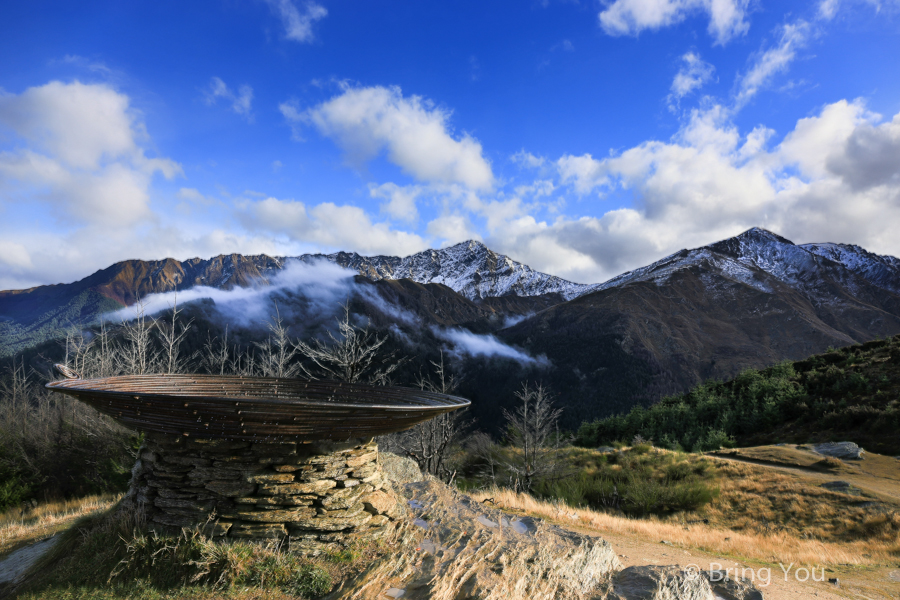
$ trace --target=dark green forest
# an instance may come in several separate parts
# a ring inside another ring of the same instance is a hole
[[[852,441],[871,451],[884,454],[900,454],[900,343],[900,335],[834,350],[796,362],[787,361],[762,370],[748,369],[729,381],[708,381],[683,394],[668,397],[649,408],[637,407],[625,413],[585,423],[578,430],[577,443],[584,446],[595,446],[632,440],[636,435],[661,447],[698,451],[716,449],[723,446],[836,441]]]

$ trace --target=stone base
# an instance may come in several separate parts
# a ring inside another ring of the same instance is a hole
[[[357,439],[345,442],[291,443],[268,444],[196,439],[174,436],[147,435],[133,471],[129,496],[145,511],[148,524],[152,529],[175,533],[183,527],[205,526],[208,534],[221,538],[281,540],[312,553],[343,547],[352,540],[378,538],[406,510],[383,475],[374,441]]]

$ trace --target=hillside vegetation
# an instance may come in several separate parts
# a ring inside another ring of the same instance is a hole
[[[626,413],[584,424],[578,431],[577,443],[584,446],[595,446],[619,440],[631,440],[636,436],[653,441],[657,446],[698,451],[736,445],[748,446],[782,442],[852,441],[873,452],[891,455],[900,454],[900,344],[900,335],[846,347],[794,362],[784,362],[766,369],[748,369],[729,382],[708,381],[683,394],[666,398],[650,408],[637,407]]]

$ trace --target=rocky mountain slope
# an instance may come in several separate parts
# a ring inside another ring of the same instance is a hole
[[[496,336],[497,340],[540,360],[526,361],[459,354],[457,369],[466,373],[463,393],[476,401],[475,416],[486,423],[499,422],[502,406],[524,379],[549,383],[565,406],[564,423],[569,427],[683,391],[708,378],[726,379],[747,368],[757,368],[900,332],[900,260],[876,255],[855,246],[835,244],[797,245],[768,231],[754,228],[736,237],[675,254],[599,285],[576,284],[539,272],[472,241],[403,258],[342,253],[288,258],[224,256],[208,260],[124,261],[76,283],[0,293],[0,351],[9,354],[59,334],[65,326],[88,322],[104,311],[134,302],[135,296],[202,285],[224,288],[265,284],[293,260],[326,260],[360,272],[354,290],[369,290],[379,302],[357,302],[355,310],[366,314],[377,329],[404,333],[396,339],[397,352],[417,355],[425,369],[441,348],[452,345],[443,327]],[[298,326],[311,321],[301,314],[310,300],[278,301],[299,323],[294,335],[315,335],[318,329]],[[399,313],[415,316],[415,324],[397,322]],[[242,338],[252,345],[251,333]]]
[[[506,256],[492,251],[480,242],[471,240],[438,250],[428,250],[403,258],[388,256],[365,257],[355,253],[340,252],[328,255],[304,255],[298,258],[305,261],[325,259],[353,270],[374,281],[385,279],[410,279],[418,283],[439,283],[447,286],[469,299],[478,299],[516,295],[522,297],[558,294],[567,301],[590,290],[594,286],[570,282],[561,278],[536,271],[527,265],[515,261]]]
[[[199,285],[203,285],[225,289],[262,282],[283,267],[283,261],[265,255],[247,256],[233,254],[219,256],[206,260],[196,258],[184,261],[169,259],[154,261],[130,260],[120,262],[73,283],[41,286],[23,290],[0,291],[0,357],[5,356],[53,338],[64,336],[67,328],[93,322],[103,314],[133,304],[137,298],[156,293],[185,289]]]
[[[850,246],[839,246],[841,262],[820,254],[823,245],[800,246],[762,229],[752,229],[738,236],[697,249],[681,251],[644,268],[623,275],[599,286],[597,290],[547,309],[499,333],[504,341],[524,347],[534,354],[544,353],[557,368],[555,375],[558,390],[572,399],[569,410],[573,426],[597,410],[592,399],[607,395],[601,390],[616,378],[615,365],[631,365],[634,374],[617,386],[618,392],[604,399],[603,413],[611,414],[637,402],[648,404],[663,396],[686,390],[706,378],[727,379],[748,368],[761,368],[786,359],[798,360],[815,353],[900,332],[900,296],[891,289],[900,282],[896,258],[875,256]]]

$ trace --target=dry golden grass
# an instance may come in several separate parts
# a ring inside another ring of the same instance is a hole
[[[120,499],[121,495],[100,495],[41,504],[25,509],[17,508],[0,514],[0,556],[6,555],[17,548],[49,536],[67,528],[74,521],[82,517],[107,510]]]
[[[769,563],[790,561],[799,564],[846,565],[871,565],[895,562],[900,552],[900,543],[875,540],[861,540],[839,543],[805,539],[784,531],[765,533],[747,530],[740,531],[703,524],[683,524],[654,518],[632,519],[587,509],[571,507],[559,502],[542,501],[525,494],[518,494],[506,489],[492,489],[471,494],[474,499],[481,501],[491,498],[506,510],[512,510],[547,519],[565,526],[585,528],[601,534],[605,532],[639,536],[646,540],[666,540],[676,545],[716,554]],[[875,528],[884,524],[872,523]]]
[[[900,547],[900,516],[895,507],[881,503],[861,505],[868,498],[838,493],[822,488],[818,479],[804,480],[802,476],[742,463],[722,461],[718,467],[720,496],[705,508],[701,516],[717,527],[743,532],[783,532],[798,538],[834,542],[864,541],[871,544],[880,544],[887,548]],[[881,523],[877,526],[861,527],[862,523]]]

